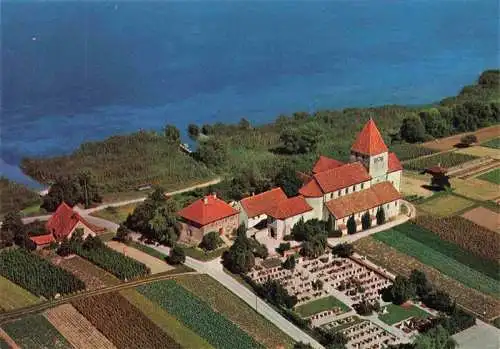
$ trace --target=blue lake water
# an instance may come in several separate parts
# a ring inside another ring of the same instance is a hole
[[[184,130],[188,123],[236,122],[243,116],[257,124],[272,120],[279,114],[301,110],[378,105],[389,103],[406,104],[428,103],[458,92],[462,85],[472,83],[483,69],[498,67],[498,1],[391,1],[373,0],[369,1],[252,1],[114,2],[30,2],[8,1],[2,3],[2,79],[1,172],[25,183],[17,165],[22,157],[62,154],[72,151],[82,142],[140,129],[160,128],[166,123],[172,123]]]

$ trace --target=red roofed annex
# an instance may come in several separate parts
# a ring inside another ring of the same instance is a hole
[[[267,218],[267,212],[277,205],[282,201],[287,199],[287,196],[281,188],[274,188],[256,195],[253,195],[243,199],[239,202],[240,214],[240,221],[245,224],[247,228],[253,227],[261,221]]]
[[[84,234],[84,238],[89,235],[95,236],[98,233],[105,230],[90,223],[73,210],[69,205],[64,202],[62,202],[51,217],[46,224],[46,229],[49,234],[52,234],[55,240],[59,241],[65,238],[70,238],[76,229],[82,229]]]
[[[214,194],[203,197],[190,205],[180,210],[177,214],[184,220],[181,224],[181,234],[180,239],[186,242],[196,241],[200,241],[205,233],[215,231],[229,238],[233,236],[233,232],[239,226],[239,211],[220,199]]]

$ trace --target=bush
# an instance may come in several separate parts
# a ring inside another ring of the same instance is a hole
[[[184,263],[186,258],[184,250],[180,247],[180,246],[176,245],[174,247],[170,249],[170,253],[168,257],[166,257],[166,260],[169,264],[176,265]]]
[[[337,229],[338,230],[329,231],[328,234],[328,238],[338,238],[342,237],[343,234],[341,230]]]
[[[199,247],[206,250],[211,251],[216,249],[224,243],[217,232],[213,231],[204,235],[200,244],[199,243]]]
[[[460,140],[461,144],[466,145],[464,146],[469,146],[478,142],[477,136],[473,134],[470,134],[462,136]]]
[[[294,269],[296,264],[296,260],[295,260],[294,256],[290,256],[282,263],[282,267],[285,269],[292,270]]]
[[[280,243],[279,247],[277,249],[276,247],[276,252],[277,252],[282,255],[283,255],[285,251],[289,250],[291,248],[291,244],[288,242],[286,243]]]
[[[336,255],[343,258],[347,258],[351,256],[353,254],[354,250],[353,245],[348,243],[342,243],[335,245],[332,249],[332,254]]]

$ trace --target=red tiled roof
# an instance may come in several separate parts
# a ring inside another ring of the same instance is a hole
[[[448,170],[446,168],[439,166],[441,165],[438,165],[425,169],[425,172],[431,174],[446,174]]]
[[[312,176],[303,172],[297,171],[296,173],[297,177],[303,184],[309,182],[307,181],[311,180]]]
[[[52,234],[57,239],[61,239],[67,237],[71,232],[79,221],[80,222],[85,225],[91,230],[95,232],[103,231],[103,229],[92,224],[91,224],[83,218],[68,205],[64,202],[62,202],[51,217],[46,224],[46,230]]]
[[[312,171],[314,174],[326,171],[344,165],[344,163],[340,162],[340,161],[323,156],[320,156],[313,167]]]
[[[313,175],[319,185],[323,193],[329,193],[356,184],[370,180],[370,176],[363,165],[359,162],[354,162],[326,171]]]
[[[381,182],[370,187],[364,190],[347,195],[327,202],[326,205],[328,209],[337,219],[346,217],[356,213],[363,212],[367,210],[401,198],[401,195],[390,182]]]
[[[398,171],[403,169],[403,167],[400,161],[396,155],[396,154],[391,152],[391,153],[388,154],[388,173]]]
[[[249,218],[251,218],[262,214],[272,207],[276,205],[281,201],[287,199],[286,195],[282,189],[278,187],[259,194],[248,197],[241,200],[240,202],[242,206]]]
[[[311,180],[304,185],[299,189],[299,193],[305,197],[322,197],[323,193],[316,179],[312,178]]]
[[[295,216],[305,212],[311,211],[312,207],[307,203],[303,196],[300,195],[295,197],[284,200],[280,202],[275,206],[270,208],[266,213],[267,215],[277,219],[281,220]]]
[[[380,133],[373,120],[371,118],[365,125],[359,134],[351,149],[353,151],[366,155],[375,155],[383,153],[388,151],[388,149],[384,142]]]
[[[214,195],[209,195],[196,201],[190,205],[182,209],[178,213],[179,215],[187,220],[200,224],[202,226],[219,220],[240,213],[224,201],[218,198]]]
[[[52,234],[47,234],[45,235],[33,236],[29,238],[37,245],[37,246],[49,244],[55,241],[55,240]]]

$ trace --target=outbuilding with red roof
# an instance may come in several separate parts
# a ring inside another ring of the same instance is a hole
[[[69,205],[64,202],[62,202],[46,223],[46,231],[53,236],[56,241],[60,241],[65,238],[70,239],[73,233],[78,229],[82,229],[84,238],[89,235],[94,236],[99,233],[104,231],[104,229],[95,225],[90,223],[79,214],[72,209]]]
[[[240,223],[244,224],[248,228],[253,227],[267,218],[267,212],[281,202],[287,199],[287,196],[283,190],[279,188],[274,188],[256,195],[252,195],[243,199],[238,203],[238,207],[240,210]]]
[[[268,228],[272,237],[281,240],[285,235],[289,235],[294,225],[301,219],[306,221],[312,218],[313,209],[307,202],[303,196],[299,195],[294,197],[283,200],[276,205],[270,208],[266,211],[268,218]]]
[[[234,208],[230,205],[216,196],[216,194],[212,194],[204,197],[196,201],[179,211],[178,214],[182,219],[181,228],[181,235],[180,239],[186,242],[200,241],[206,233],[215,231],[230,238],[233,234],[234,230],[238,228],[239,224],[239,211]]]

